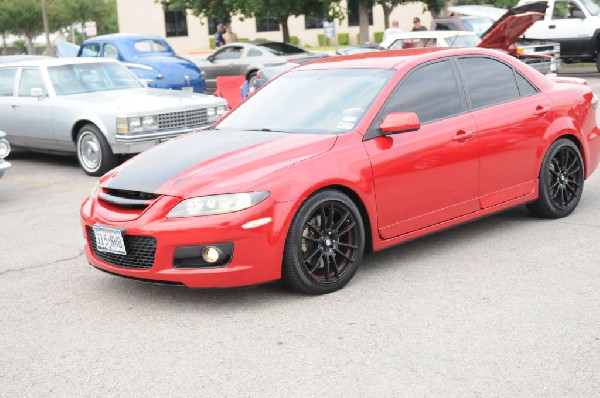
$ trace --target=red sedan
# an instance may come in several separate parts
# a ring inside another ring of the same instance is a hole
[[[105,175],[81,208],[81,220],[87,241],[86,256],[95,268],[126,277],[196,287],[230,287],[257,284],[282,279],[290,288],[312,294],[333,292],[352,279],[365,252],[378,250],[516,205],[526,204],[535,215],[551,218],[565,217],[575,209],[581,197],[585,180],[599,163],[600,141],[595,115],[598,99],[582,79],[548,78],[508,55],[486,49],[421,49],[332,58],[299,67],[269,83],[212,128],[183,136],[148,150]]]

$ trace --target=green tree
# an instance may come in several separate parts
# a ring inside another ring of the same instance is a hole
[[[35,53],[33,41],[35,37],[43,31],[43,25],[41,3],[37,0],[0,0],[0,8],[1,12],[0,23],[1,25],[0,30],[3,32],[10,32],[16,34],[25,36],[27,51],[30,55]]]
[[[460,0],[455,3],[458,5],[466,5],[475,4],[488,5],[500,8],[505,8],[514,7],[518,2],[518,0],[497,0],[493,1],[489,0]]]
[[[280,23],[283,35],[283,41],[290,42],[290,35],[288,23],[289,17],[293,16],[308,15],[324,15],[327,19],[332,20],[341,16],[337,1],[329,0],[291,0],[286,2],[282,2],[277,0],[172,0],[168,2],[169,8],[190,9],[194,15],[202,17],[215,17],[220,18],[231,17],[238,13],[246,17],[267,18],[276,19]],[[164,0],[161,2],[165,4]]]
[[[79,23],[84,23],[88,21],[95,21],[96,23],[98,34],[112,33],[118,31],[116,11],[116,0],[79,0],[75,1],[67,0],[50,0],[49,11],[51,22],[51,26],[55,29],[59,27],[70,27],[74,24]]]

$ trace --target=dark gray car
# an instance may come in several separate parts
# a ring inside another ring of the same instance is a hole
[[[264,41],[255,41],[253,42],[242,42],[229,44],[221,47],[205,59],[190,58],[205,74],[206,91],[211,92],[216,91],[216,78],[219,76],[246,76],[251,90],[255,87],[256,74],[258,70],[266,66],[285,63],[290,60],[307,57],[314,57],[319,55],[311,53],[293,45],[287,43]]]

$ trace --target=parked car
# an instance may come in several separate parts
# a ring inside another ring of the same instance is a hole
[[[380,44],[381,48],[392,50],[425,47],[477,47],[482,40],[473,32],[467,31],[415,31],[413,32],[405,32],[391,35]]]
[[[0,64],[0,128],[6,132],[13,145],[34,150],[76,153],[81,166],[88,175],[101,175],[116,165],[120,154],[138,153],[170,138],[201,128],[207,127],[227,110],[225,100],[208,95],[148,88],[125,67],[116,60],[81,58],[49,59]]]
[[[285,63],[262,67],[257,73],[252,90],[253,91],[279,75],[299,65],[319,59],[326,58],[322,56],[316,57],[308,57],[290,60],[290,61]]]
[[[198,66],[204,71],[206,80],[206,90],[213,93],[216,89],[216,78],[219,76],[231,76],[240,75],[245,76],[251,89],[255,87],[256,74],[258,70],[266,66],[285,63],[291,60],[309,57],[313,58],[318,57],[326,57],[328,54],[318,54],[312,53],[293,45],[285,43],[266,41],[256,41],[252,42],[235,43],[223,46],[218,49],[204,60],[198,59],[193,59]]]
[[[4,174],[12,165],[4,159],[10,154],[11,148],[9,143],[6,139],[6,133],[0,130],[0,179]]]
[[[341,288],[353,278],[366,251],[378,250],[442,229],[525,203],[536,216],[562,218],[574,211],[583,193],[584,180],[594,172],[600,160],[600,131],[595,123],[598,99],[582,79],[548,78],[503,52],[484,49],[427,49],[392,51],[331,58],[302,65],[270,82],[209,130],[184,136],[144,152],[100,179],[98,188],[81,204],[81,223],[87,235],[85,253],[90,264],[104,271],[132,278],[198,287],[229,287],[255,284],[282,279],[291,288],[310,294],[328,293]]]
[[[340,48],[336,51],[336,55],[351,55],[371,52],[375,52],[383,50],[378,44],[362,44],[364,45],[348,46]]]
[[[599,43],[600,21],[600,4],[594,0],[560,0],[538,1],[520,0],[518,6],[527,6],[537,3],[542,3],[546,8],[544,18],[537,22],[525,32],[524,37],[528,40],[552,40],[560,43],[560,57],[566,62],[595,62],[600,73],[600,47]]]
[[[201,71],[194,63],[182,57],[176,55],[171,46],[162,38],[157,36],[141,34],[129,34],[122,33],[99,36],[84,41],[77,54],[78,57],[101,57],[119,60],[150,87],[156,88],[191,91],[198,93],[203,93],[205,88],[205,82]]]
[[[524,31],[544,15],[536,12],[527,12],[516,15],[512,14],[491,25],[491,30],[483,35],[483,39],[479,39],[473,31],[425,31],[401,33],[388,37],[380,46],[390,49],[425,47],[469,47],[474,46],[504,51],[526,63],[542,73],[556,72],[559,60],[548,54],[523,53],[515,44]]]
[[[453,13],[453,17],[437,18],[432,21],[432,30],[465,30],[474,32],[483,39],[494,29],[496,24],[502,23],[504,19],[514,15],[524,14],[530,12],[537,12],[542,14],[546,13],[546,4],[538,1],[522,6],[507,9],[478,5],[461,5],[448,7],[448,11]],[[560,55],[561,51],[559,42],[544,40],[530,40],[523,38],[527,30],[514,43],[514,52],[522,56],[526,63],[530,63],[543,73],[556,73],[561,65]],[[550,63],[540,61],[539,55],[552,56]]]

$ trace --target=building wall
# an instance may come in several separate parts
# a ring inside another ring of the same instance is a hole
[[[117,7],[120,33],[142,33],[158,35],[162,37],[166,36],[163,7],[154,0],[117,0]],[[198,18],[188,13],[187,18],[188,36],[182,37],[168,37],[167,39],[177,52],[182,54],[209,51],[209,39],[215,32],[208,32],[208,24],[206,18]],[[392,13],[391,20],[398,20],[401,28],[409,32],[412,28],[412,20],[415,16],[419,16],[423,25],[429,28],[432,18],[429,12],[423,13],[424,4],[420,3],[411,3],[407,5],[397,7]],[[277,41],[282,41],[282,34],[281,30],[273,32],[256,32],[256,23],[254,18],[244,18],[234,17],[231,24],[233,31],[241,38],[253,39],[260,38]],[[305,29],[304,16],[289,18],[289,25],[290,35],[299,37],[301,46],[318,46],[318,34],[323,33],[323,29]],[[369,40],[374,41],[374,32],[382,32],[384,28],[384,16],[381,6],[375,6],[373,10],[373,24],[369,30]],[[358,26],[349,27],[347,18],[341,21],[336,20],[336,33],[349,32],[350,44],[357,44]],[[345,5],[344,0],[341,5]]]

